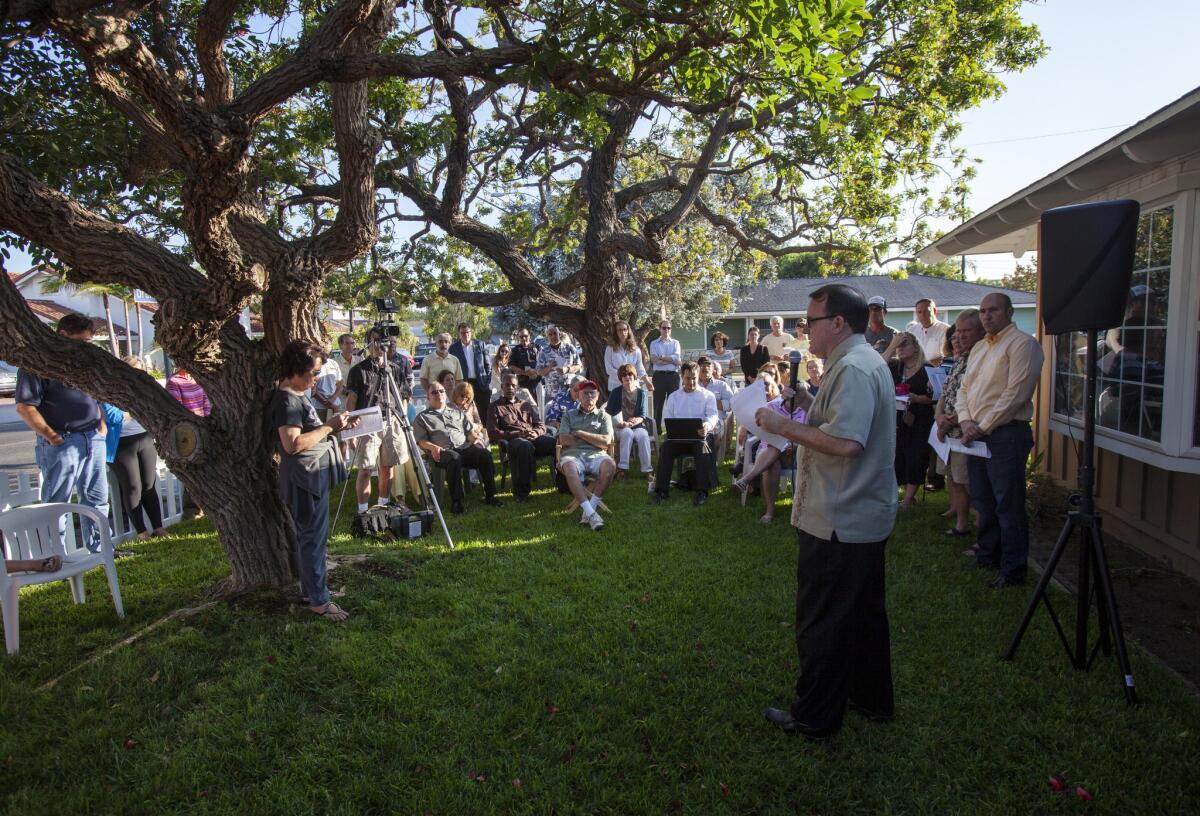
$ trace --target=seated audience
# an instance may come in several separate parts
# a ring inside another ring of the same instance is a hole
[[[657,504],[667,499],[674,462],[678,455],[691,455],[695,457],[696,488],[692,503],[698,507],[706,502],[708,492],[716,482],[715,443],[714,435],[720,420],[715,397],[710,391],[699,387],[697,369],[695,363],[687,362],[681,366],[682,387],[667,398],[663,410],[664,428],[670,419],[701,419],[702,423],[696,441],[672,439],[668,430],[666,441],[661,444],[653,502]]]
[[[62,558],[56,554],[45,558],[37,559],[20,559],[16,560],[4,559],[5,568],[7,573],[24,572],[55,572],[62,568]]]
[[[584,380],[576,386],[579,397],[579,407],[567,410],[562,417],[558,436],[563,447],[558,466],[567,482],[569,491],[579,503],[582,513],[580,523],[589,525],[594,532],[601,530],[604,524],[597,509],[601,498],[614,477],[617,466],[607,452],[613,441],[613,423],[608,413],[599,407],[599,388],[592,380]],[[590,494],[584,483],[589,476],[596,478]]]
[[[429,407],[417,415],[412,424],[413,438],[421,449],[428,453],[433,462],[444,470],[451,495],[453,513],[460,514],[464,512],[463,500],[464,496],[462,473],[464,468],[473,468],[479,471],[485,490],[485,503],[494,506],[501,505],[495,494],[494,467],[490,450],[477,444],[484,438],[482,427],[474,425],[460,408],[447,404],[445,389],[439,384],[430,385],[427,394]]]
[[[538,457],[553,456],[555,449],[555,439],[546,433],[546,427],[531,404],[518,397],[518,377],[513,371],[506,371],[501,377],[501,396],[489,407],[488,432],[491,439],[507,447],[508,460],[512,468],[514,484],[513,495],[518,502],[527,502],[531,487],[532,477]]]
[[[921,346],[914,335],[907,331],[898,333],[891,344],[892,348],[884,356],[889,363],[898,396],[907,395],[909,399],[904,410],[897,411],[895,468],[897,481],[904,486],[905,494],[899,506],[902,510],[915,506],[917,489],[924,483],[931,450],[927,441],[933,424],[933,388],[926,370],[927,361]]]
[[[619,388],[611,389],[606,407],[607,413],[612,417],[619,452],[618,459],[618,475],[623,476],[628,472],[630,452],[636,443],[638,450],[638,459],[643,473],[647,475],[648,481],[652,481],[653,468],[651,460],[649,424],[649,402],[646,389],[640,387],[636,369],[632,364],[624,363],[618,369]]]
[[[807,379],[805,383],[806,388],[811,395],[815,397],[817,395],[823,370],[823,363],[820,358],[811,355],[806,362],[806,367]]]
[[[794,462],[796,447],[789,443],[780,447],[762,443],[757,438],[751,437],[746,442],[746,461],[754,464],[732,485],[742,493],[743,504],[746,496],[751,490],[756,479],[761,476],[761,488],[764,499],[765,511],[758,521],[763,524],[769,524],[773,521],[775,506],[782,469]],[[806,411],[802,408],[796,407],[790,402],[795,392],[789,387],[780,388],[768,378],[767,393],[770,398],[766,407],[803,425],[806,420]]]
[[[747,342],[739,351],[739,363],[743,373],[745,383],[748,384],[754,381],[760,368],[770,363],[770,354],[767,347],[759,344],[760,330],[752,325],[747,332]]]
[[[474,388],[470,382],[464,380],[455,384],[452,391],[450,391],[452,404],[464,411],[477,431],[477,438],[475,444],[486,449],[489,445],[489,441],[484,420],[480,417],[475,399]]]
[[[559,392],[550,400],[546,404],[547,425],[555,429],[559,427],[561,419],[565,412],[579,407],[579,395],[578,386],[586,380],[581,374],[570,375],[567,381],[567,386],[564,390]]]

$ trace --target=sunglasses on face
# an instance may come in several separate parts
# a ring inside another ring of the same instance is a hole
[[[443,395],[447,392],[442,388],[432,388],[427,392],[432,395],[435,394],[439,394]]]

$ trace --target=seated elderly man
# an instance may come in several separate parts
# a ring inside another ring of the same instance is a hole
[[[663,409],[663,423],[667,430],[667,439],[660,447],[656,482],[652,503],[657,504],[666,501],[675,458],[680,455],[693,455],[696,462],[696,490],[692,503],[698,507],[706,502],[708,492],[716,482],[716,465],[713,453],[715,445],[715,431],[720,420],[715,397],[712,392],[698,386],[697,367],[693,362],[683,363],[681,371],[682,387],[668,396]],[[695,441],[676,438],[672,436],[671,423],[672,419],[697,419],[701,420]]]
[[[493,441],[507,445],[508,458],[513,470],[514,487],[513,494],[518,502],[527,502],[531,486],[531,479],[538,457],[553,456],[555,449],[555,439],[546,434],[546,426],[531,405],[518,397],[518,377],[515,372],[507,371],[500,377],[501,396],[490,405],[487,423],[489,436]]]
[[[616,464],[606,451],[615,438],[611,416],[599,405],[599,390],[597,384],[589,379],[577,385],[580,407],[568,411],[562,416],[558,437],[563,447],[559,462],[559,468],[563,474],[570,490],[582,509],[581,524],[588,524],[594,532],[603,529],[603,521],[596,509],[604,492],[611,482],[616,472]],[[596,477],[596,481],[590,496],[584,484],[588,476]]]
[[[476,428],[462,410],[448,403],[445,388],[436,382],[427,389],[428,407],[412,421],[413,438],[417,445],[429,454],[434,463],[443,469],[450,489],[453,513],[460,514],[464,512],[463,500],[464,496],[462,473],[464,468],[473,468],[479,471],[485,490],[485,503],[494,506],[501,504],[495,495],[494,469],[490,450],[475,443],[484,437],[482,428]]]

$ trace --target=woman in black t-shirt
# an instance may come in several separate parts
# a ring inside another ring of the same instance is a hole
[[[271,403],[271,423],[278,433],[278,446],[281,460],[279,478],[280,494],[292,517],[296,530],[296,560],[305,601],[313,612],[331,621],[345,621],[350,614],[332,602],[326,579],[326,550],[329,531],[329,497],[331,488],[346,476],[344,464],[332,434],[354,424],[345,412],[332,415],[326,423],[322,423],[304,391],[311,388],[328,355],[318,346],[295,340],[283,350],[280,360],[280,381]]]
[[[759,344],[760,331],[756,326],[751,326],[748,332],[746,345],[741,348],[739,354],[739,360],[746,384],[751,383],[757,376],[759,368],[770,363],[770,354],[766,347]]]

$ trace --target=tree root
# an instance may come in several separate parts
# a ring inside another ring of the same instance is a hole
[[[213,600],[194,607],[178,609],[151,623],[115,644],[95,654],[39,687],[34,691],[41,692],[51,690],[62,680],[75,672],[99,661],[113,653],[123,646],[130,645],[169,621],[188,616],[204,611],[216,605],[219,601]]]

